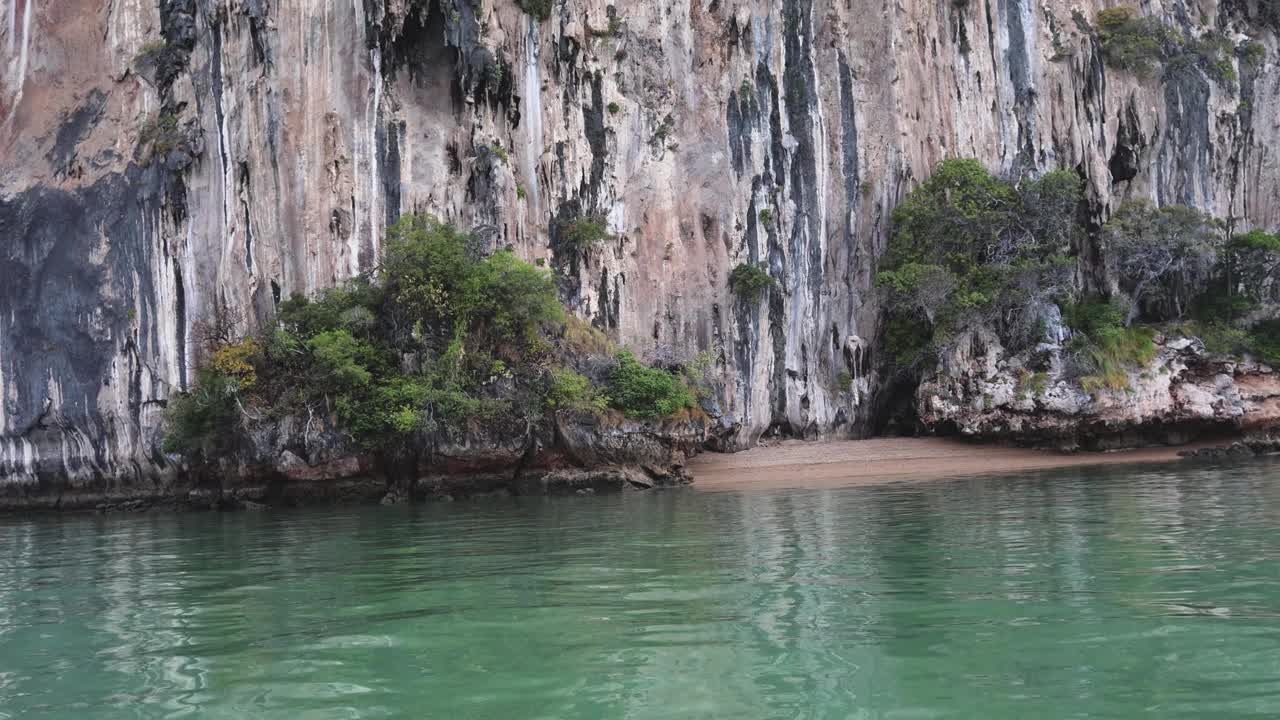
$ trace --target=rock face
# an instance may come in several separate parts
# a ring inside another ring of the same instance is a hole
[[[497,422],[463,431],[422,436],[411,455],[384,456],[361,453],[326,420],[288,417],[249,428],[238,447],[194,467],[173,467],[143,482],[122,482],[99,475],[51,476],[0,484],[0,510],[145,509],[155,507],[190,509],[223,509],[344,502],[394,502],[432,498],[445,500],[483,495],[584,493],[649,488],[687,483],[686,461],[720,430],[719,424],[701,412],[666,421],[638,422],[617,415],[585,416],[561,414],[552,422],[535,425]]]
[[[960,339],[938,366],[937,373],[918,386],[916,400],[921,423],[929,430],[970,437],[1067,448],[1105,449],[1153,444],[1181,444],[1197,438],[1243,435],[1264,438],[1280,435],[1280,373],[1261,363],[1212,356],[1197,339],[1157,337],[1158,352],[1147,366],[1128,371],[1127,388],[1086,390],[1066,371],[1062,347],[1048,342],[1027,353],[1009,357],[994,336],[978,330]]]
[[[672,359],[712,351],[723,390],[714,400],[735,432],[723,446],[744,447],[769,429],[805,436],[867,434],[877,408],[875,271],[893,205],[944,156],[972,156],[1007,174],[1073,167],[1088,181],[1088,216],[1097,224],[1126,197],[1194,205],[1246,228],[1280,223],[1280,86],[1272,10],[1256,0],[1153,0],[1142,11],[1198,36],[1214,26],[1234,41],[1251,32],[1266,50],[1260,64],[1230,59],[1237,81],[1214,81],[1192,62],[1145,78],[1106,68],[1088,23],[1108,2],[1051,0],[769,0],[556,0],[543,22],[524,13],[513,0],[9,0],[0,11],[0,483],[31,484],[53,476],[136,484],[166,482],[172,471],[156,446],[165,398],[192,378],[199,325],[221,303],[243,312],[250,327],[267,320],[281,297],[322,288],[376,264],[382,232],[405,210],[429,211],[556,270],[569,306],[642,354]],[[734,299],[726,277],[741,262],[763,262],[780,284],[758,305]],[[561,240],[565,221],[582,214],[603,214],[616,240],[577,254]]]

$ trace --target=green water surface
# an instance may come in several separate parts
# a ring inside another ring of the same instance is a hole
[[[0,718],[547,718],[902,718],[1215,718],[1280,718],[1280,463],[1253,464],[1074,470],[1017,476],[818,490],[665,491],[593,497],[525,498],[407,507],[239,513],[0,517]]]

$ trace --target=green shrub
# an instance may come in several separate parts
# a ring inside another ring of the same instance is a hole
[[[1019,384],[1018,389],[1019,393],[1029,393],[1033,396],[1038,396],[1042,394],[1048,386],[1049,376],[1047,372],[1023,372],[1019,377]]]
[[[139,133],[139,148],[146,150],[149,158],[166,155],[170,152],[179,150],[190,151],[189,141],[186,134],[180,126],[177,116],[168,112],[163,112],[143,123]]]
[[[376,350],[370,345],[357,340],[346,329],[325,331],[307,340],[306,347],[311,353],[317,367],[324,376],[326,389],[347,390],[367,386],[373,377],[368,367],[375,362]]]
[[[1259,250],[1276,253],[1280,253],[1280,234],[1266,232],[1258,228],[1247,232],[1233,236],[1231,243],[1232,249],[1249,250]]]
[[[1263,43],[1255,41],[1246,41],[1239,46],[1236,51],[1242,63],[1252,67],[1261,67],[1265,60],[1266,53],[1266,49]]]
[[[598,394],[588,378],[569,368],[552,368],[548,375],[548,385],[545,397],[547,405],[553,409],[592,413],[596,414],[603,413],[608,407],[608,399]]]
[[[487,337],[496,343],[525,345],[533,339],[539,331],[563,319],[563,309],[558,298],[554,281],[549,272],[522,261],[509,250],[502,250],[474,266],[467,281],[462,314],[468,321],[468,326],[472,333]]]
[[[610,114],[615,114],[619,113],[621,109],[620,105],[616,102],[610,101],[606,107],[606,108]]]
[[[774,217],[773,212],[770,208],[764,208],[758,211],[758,218],[761,224],[767,227],[772,225]]]
[[[1086,350],[1086,356],[1095,371],[1079,379],[1083,388],[1090,392],[1103,388],[1121,390],[1128,388],[1128,370],[1143,367],[1151,362],[1158,352],[1154,342],[1155,330],[1144,327],[1134,327],[1124,328],[1112,327],[1099,330]]]
[[[554,0],[517,0],[519,7],[526,13],[540,20],[545,20],[549,18],[552,12],[554,5]]]
[[[1057,171],[1016,184],[992,176],[980,163],[971,159],[950,159],[938,164],[934,174],[909,193],[893,212],[890,241],[876,283],[887,295],[886,340],[896,361],[911,365],[921,358],[923,350],[969,325],[982,324],[995,328],[1007,346],[1015,349],[1031,341],[1039,325],[1039,308],[1049,302],[1062,302],[1075,296],[1075,259],[1069,254],[1082,235],[1075,214],[1083,193],[1082,180],[1071,171]]]
[[[406,322],[434,327],[443,335],[452,336],[455,322],[467,316],[467,283],[476,262],[469,256],[466,237],[450,226],[441,223],[433,217],[410,215],[403,218],[388,230],[383,256],[382,271],[383,286],[397,314],[403,315]]]
[[[1121,286],[1131,301],[1124,321],[1129,325],[1143,315],[1152,321],[1182,318],[1195,299],[1208,288],[1216,273],[1225,239],[1221,222],[1192,208],[1179,205],[1156,206],[1144,201],[1125,202],[1113,215],[1103,229],[1104,250],[1115,263]]]
[[[884,326],[884,344],[886,352],[895,364],[904,367],[912,367],[924,359],[933,339],[933,329],[920,318],[901,314],[891,314]]]
[[[608,231],[607,223],[603,215],[582,215],[562,224],[560,234],[563,241],[573,252],[585,252],[606,241],[614,239]]]
[[[693,393],[679,378],[664,370],[644,366],[629,351],[618,352],[616,366],[610,376],[608,395],[610,404],[628,416],[648,419],[667,417],[683,409],[694,407],[696,400]]]
[[[607,402],[569,363],[596,367],[615,350],[603,333],[572,317],[567,322],[551,275],[504,250],[483,257],[468,236],[427,216],[407,216],[389,228],[378,273],[360,276],[310,298],[295,294],[280,305],[276,327],[257,339],[234,339],[222,331],[191,391],[171,397],[165,448],[204,458],[217,449],[233,449],[246,423],[292,415],[328,424],[336,414],[337,428],[349,435],[358,448],[390,454],[412,452],[423,443],[415,434],[462,428],[473,422],[518,419],[537,423],[546,409],[604,410]],[[646,417],[667,415],[694,402],[685,384],[665,371],[644,367],[629,356],[620,357],[612,381],[622,392],[619,408]]]
[[[240,421],[237,403],[240,388],[237,380],[210,368],[197,370],[195,383],[188,391],[175,394],[169,398],[166,410],[166,432],[163,442],[164,452],[185,454],[198,459],[228,445]]]
[[[1192,329],[1191,333],[1200,338],[1209,352],[1222,355],[1237,357],[1251,351],[1251,338],[1245,330],[1223,322],[1209,322],[1205,323],[1197,323]]]
[[[762,265],[747,263],[739,263],[731,272],[729,278],[730,289],[740,298],[749,303],[754,303],[759,301],[765,291],[773,287],[775,282]]]
[[[134,58],[134,65],[144,65],[155,61],[167,48],[167,42],[162,38],[150,40],[143,44],[139,49]]]
[[[1084,299],[1077,303],[1065,305],[1063,309],[1063,318],[1068,327],[1089,337],[1094,337],[1103,331],[1122,327],[1124,323],[1124,310],[1113,302],[1096,296]]]
[[[853,378],[851,373],[847,369],[843,369],[837,374],[836,381],[836,387],[841,392],[847,392],[851,390],[853,385]]]
[[[1251,328],[1249,339],[1250,349],[1261,360],[1271,366],[1280,368],[1280,318],[1261,321]]]
[[[1100,11],[1097,16],[1098,34],[1104,62],[1109,66],[1143,75],[1148,73],[1166,57],[1166,47],[1171,41],[1170,31],[1157,18],[1137,17],[1131,9],[1126,7],[1114,7]]]

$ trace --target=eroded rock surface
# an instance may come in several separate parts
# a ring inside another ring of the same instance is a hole
[[[1280,372],[1256,361],[1213,356],[1198,339],[1157,337],[1157,354],[1146,366],[1128,370],[1125,387],[1088,389],[1064,367],[1062,347],[1046,343],[1029,352],[1010,356],[992,335],[978,330],[960,339],[942,359],[935,374],[920,384],[915,395],[920,420],[927,430],[975,438],[1068,448],[1107,449],[1155,444],[1180,444],[1197,439],[1244,435],[1259,441],[1280,436]]]

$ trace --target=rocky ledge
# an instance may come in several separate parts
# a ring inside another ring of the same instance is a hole
[[[1155,336],[1155,356],[1142,367],[1128,368],[1124,387],[1087,389],[1072,370],[1069,355],[1061,345],[1046,343],[1022,354],[1009,354],[991,332],[970,331],[956,342],[940,360],[935,374],[919,384],[915,399],[921,423],[927,432],[1066,449],[1104,450],[1155,445],[1177,445],[1206,439],[1244,438],[1250,443],[1265,445],[1280,434],[1280,372],[1260,362],[1211,354],[1198,338]]]
[[[688,483],[685,461],[724,431],[717,422],[696,411],[663,421],[635,421],[614,413],[601,416],[562,414],[550,422],[512,427],[500,420],[462,432],[429,434],[415,451],[391,455],[354,452],[344,436],[317,422],[294,418],[263,424],[246,435],[241,446],[206,464],[191,466],[169,461],[160,474],[132,477],[110,477],[89,472],[68,473],[57,467],[28,475],[24,481],[0,485],[0,510],[43,510],[250,509],[336,503],[392,503],[416,500],[449,500],[489,495],[569,494],[644,489]]]

